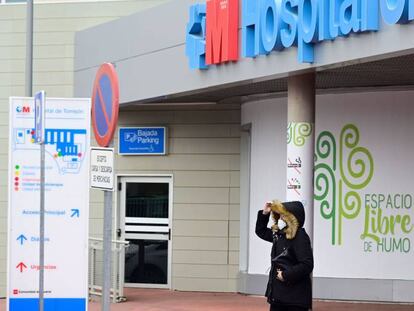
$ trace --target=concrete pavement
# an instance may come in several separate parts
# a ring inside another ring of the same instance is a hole
[[[176,291],[147,289],[126,289],[125,294],[128,298],[127,302],[111,305],[111,311],[268,311],[269,308],[264,297],[251,296],[229,293],[180,292]],[[314,311],[414,311],[414,305],[386,304],[379,304],[355,302],[314,301]],[[101,306],[99,301],[91,301],[89,305],[89,311],[101,311]],[[6,300],[0,299],[0,311],[6,311]]]
[[[264,297],[251,296],[229,293],[211,293],[189,292],[182,292],[165,290],[143,289],[128,289],[124,292],[128,299],[128,302],[112,305],[111,311],[268,311],[269,307]],[[414,305],[380,304],[345,302],[337,302],[315,301],[313,310],[320,311],[414,311]],[[100,311],[100,304],[97,302],[90,302],[89,311]]]

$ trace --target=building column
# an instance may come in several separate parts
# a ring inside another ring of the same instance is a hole
[[[287,182],[286,197],[287,201],[300,201],[304,204],[306,214],[305,227],[312,241],[313,241],[313,209],[314,179],[313,172],[314,168],[315,114],[315,72],[288,77],[288,108],[287,147]]]

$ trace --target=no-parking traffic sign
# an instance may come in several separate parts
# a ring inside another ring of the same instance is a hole
[[[119,83],[117,74],[114,67],[111,63],[104,63],[99,69],[96,75],[92,95],[92,123],[95,137],[98,144],[102,147],[108,147],[112,140],[117,126],[119,106]]]

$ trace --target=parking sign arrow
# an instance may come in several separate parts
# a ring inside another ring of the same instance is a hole
[[[20,240],[20,244],[23,245],[25,240],[27,240],[27,238],[22,234],[15,240]]]
[[[20,269],[21,274],[26,267],[27,269],[27,266],[22,262],[20,262],[16,267],[18,269]]]

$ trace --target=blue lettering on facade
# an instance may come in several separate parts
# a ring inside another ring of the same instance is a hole
[[[241,11],[242,45],[241,56],[246,57],[257,57],[297,45],[298,63],[314,63],[314,44],[327,40],[333,40],[340,36],[346,36],[352,33],[358,33],[379,30],[380,15],[386,24],[404,24],[414,20],[414,0],[242,0]],[[205,4],[197,4],[190,7],[190,20],[187,26],[187,41],[186,52],[192,69],[207,69],[205,62],[205,26],[208,21]]]
[[[207,69],[207,65],[205,64],[206,42],[206,4],[195,4],[190,7],[190,20],[187,25],[186,36],[186,54],[189,59],[191,69]]]
[[[383,16],[384,21],[388,24],[398,24],[396,23],[402,24],[406,23],[411,19],[413,18],[413,10],[414,0],[380,0],[381,15]]]

